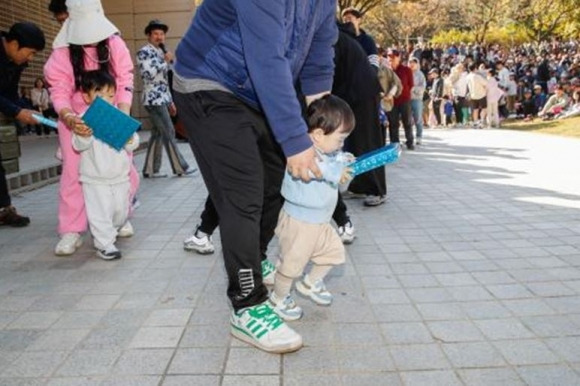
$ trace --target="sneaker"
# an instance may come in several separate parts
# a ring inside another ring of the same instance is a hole
[[[262,277],[264,285],[270,286],[274,285],[276,270],[276,265],[267,259],[263,260],[262,260],[261,264],[262,272]]]
[[[74,254],[77,249],[82,245],[82,236],[78,233],[65,233],[61,238],[57,245],[56,245],[54,253],[59,256],[65,256]]]
[[[422,140],[421,138],[417,138],[416,141],[416,145],[422,145]]]
[[[143,172],[143,177],[146,178],[164,178],[168,177],[168,175],[163,173],[157,172],[156,172],[152,174],[144,173]]]
[[[134,229],[132,225],[129,221],[126,221],[124,225],[118,230],[118,232],[117,236],[122,238],[126,238],[131,237],[135,234]]]
[[[300,308],[289,294],[282,299],[279,299],[273,291],[270,295],[269,300],[270,305],[273,309],[273,311],[285,321],[292,321],[300,319],[302,317],[303,313],[302,309]]]
[[[413,151],[411,150],[415,150],[415,146],[412,144],[408,144],[407,147],[407,149]]]
[[[341,240],[345,245],[352,244],[355,238],[355,230],[350,220],[343,226],[339,226],[338,229],[338,234],[341,239]]]
[[[312,284],[306,274],[301,281],[296,282],[296,290],[302,295],[309,298],[317,304],[326,306],[332,304],[333,297],[331,293],[325,289],[324,280],[319,280]]]
[[[365,199],[363,204],[365,205],[363,206],[371,207],[378,206],[386,202],[386,197],[384,196],[372,195],[368,195]]]
[[[341,193],[343,200],[356,199],[360,199],[365,198],[365,194],[355,193],[347,190],[347,191]]]
[[[30,221],[29,217],[19,215],[16,210],[13,206],[8,206],[0,209],[0,226],[4,225],[8,226],[17,227],[23,227],[29,225]]]
[[[266,301],[264,303],[233,312],[230,319],[231,333],[234,337],[267,352],[279,354],[293,352],[298,350],[303,346],[302,337],[287,325],[273,310]]]
[[[176,173],[176,176],[179,177],[184,176],[182,175],[188,176],[186,175],[191,175],[197,172],[198,169],[196,168],[188,168],[188,169],[181,173]]]
[[[192,235],[188,238],[184,240],[184,250],[197,252],[199,254],[205,255],[214,253],[215,249],[214,245],[211,239],[211,235],[209,235],[199,230],[199,225]]]
[[[97,256],[102,259],[105,260],[113,260],[120,259],[122,256],[120,251],[113,245],[113,246],[101,250],[97,250]]]

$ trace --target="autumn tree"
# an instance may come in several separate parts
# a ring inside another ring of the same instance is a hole
[[[566,23],[576,24],[580,23],[580,6],[577,0],[517,0],[512,6],[512,19],[524,27],[530,38],[538,42],[545,40],[554,35],[556,31]]]

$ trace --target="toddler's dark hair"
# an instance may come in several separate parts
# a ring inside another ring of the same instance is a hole
[[[328,94],[312,102],[308,107],[306,114],[306,122],[308,127],[308,131],[311,132],[315,129],[319,128],[323,130],[325,136],[337,131],[342,125],[341,133],[349,133],[355,128],[355,117],[349,105],[342,99],[334,95]]]
[[[107,87],[111,87],[116,90],[116,82],[112,75],[109,72],[100,70],[94,70],[92,71],[88,71],[83,73],[81,77],[81,82],[80,87],[82,92],[87,93],[91,91],[100,91]]]

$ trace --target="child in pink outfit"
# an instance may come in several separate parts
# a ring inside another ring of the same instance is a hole
[[[61,239],[54,250],[57,255],[72,255],[82,243],[81,234],[87,230],[87,218],[82,189],[79,179],[80,154],[72,148],[73,129],[76,133],[83,130],[90,131],[79,117],[88,107],[83,99],[80,87],[80,74],[85,71],[98,69],[108,71],[115,79],[117,86],[114,103],[122,110],[128,113],[132,102],[133,80],[133,63],[127,46],[118,34],[116,27],[105,17],[99,0],[66,0],[70,16],[65,22],[53,45],[54,49],[44,68],[45,77],[50,86],[50,93],[53,104],[60,117],[58,133],[62,157],[62,172],[59,191],[58,228]],[[139,182],[138,173],[133,165],[130,171],[131,198],[136,193]],[[120,231],[128,236],[132,234],[132,228]],[[71,57],[78,59],[77,65],[73,66]]]

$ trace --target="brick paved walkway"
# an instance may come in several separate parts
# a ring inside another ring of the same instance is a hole
[[[81,251],[71,258],[57,258],[51,253],[56,241],[56,185],[13,197],[18,209],[33,218],[29,229],[0,229],[0,385],[431,385],[580,385],[580,141],[518,132],[458,130],[453,131],[428,131],[424,146],[415,152],[405,152],[400,163],[388,169],[390,202],[376,209],[363,208],[361,201],[347,201],[359,237],[348,249],[348,263],[334,274],[327,284],[337,299],[331,308],[316,307],[298,298],[306,313],[302,320],[291,324],[304,336],[305,347],[297,353],[282,356],[268,355],[232,339],[228,333],[228,309],[225,294],[225,274],[220,255],[200,256],[183,251],[181,242],[198,220],[206,192],[200,177],[143,181],[140,197],[143,204],[134,217],[135,237],[119,242],[125,258],[115,263],[96,259],[87,238]],[[272,259],[276,254],[276,245],[271,246]],[[191,158],[187,145],[180,145]]]

